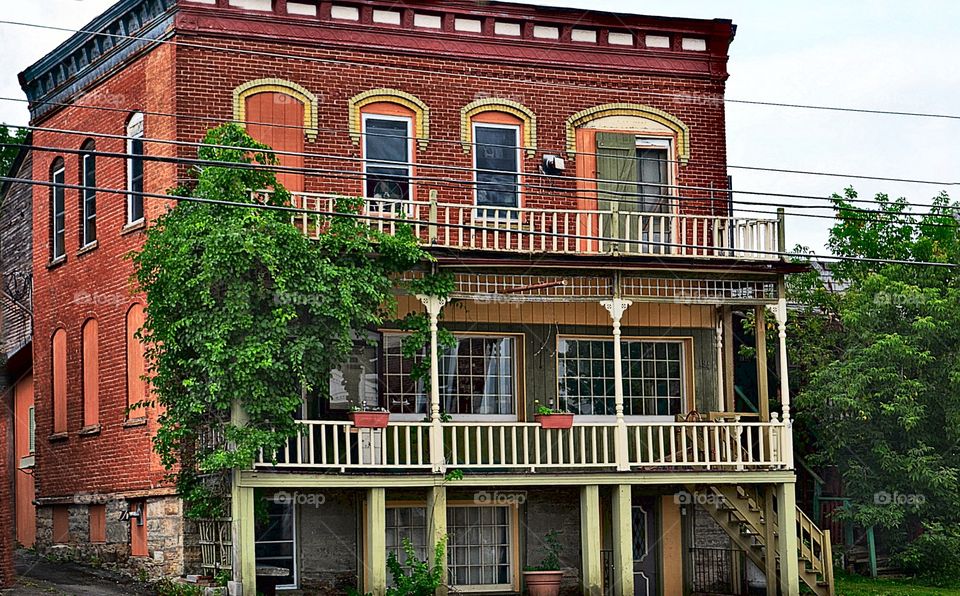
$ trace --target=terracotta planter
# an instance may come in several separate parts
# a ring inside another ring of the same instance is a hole
[[[350,418],[356,428],[372,428],[381,429],[388,427],[390,414],[388,412],[350,412]]]
[[[535,421],[541,424],[544,429],[560,429],[564,430],[572,428],[574,420],[574,414],[563,413],[561,414],[553,414],[535,415]]]
[[[561,586],[563,575],[563,571],[525,571],[523,574],[527,588],[527,593],[531,596],[558,596]]]

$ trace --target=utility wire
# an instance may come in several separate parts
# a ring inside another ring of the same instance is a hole
[[[153,155],[142,155],[137,158],[147,161],[199,167],[209,166],[243,170],[270,172],[276,174],[294,174],[307,175],[326,174],[325,178],[341,180],[360,181],[367,175],[363,172],[253,163],[233,162]],[[912,217],[951,217],[945,213],[905,213],[901,214],[851,207],[838,208],[834,205],[794,205],[778,203],[744,202],[740,203],[787,209],[824,209],[839,210],[840,214],[832,215],[788,212],[784,214],[794,217],[867,222],[872,223],[906,223],[904,219]],[[618,193],[632,198],[607,197],[607,191],[599,191],[596,198],[591,199],[636,206],[638,199],[662,198],[659,204],[666,206],[690,206],[685,201],[703,201],[703,197],[688,197],[675,195],[653,194]],[[129,154],[103,151],[92,149],[79,149],[55,147],[31,146],[33,151],[86,155],[122,159],[130,159]],[[436,187],[456,188],[482,186],[482,183],[466,180],[417,177],[406,178],[410,183],[429,182]],[[582,199],[583,192],[576,189],[565,189],[567,194],[532,193],[539,198]],[[779,212],[754,209],[737,208],[737,211],[777,217]],[[734,217],[700,213],[688,213],[689,217]],[[955,225],[927,222],[928,226],[953,228]],[[876,217],[862,218],[853,217],[849,214],[865,214]],[[0,143],[1,148],[16,145]],[[662,217],[671,217],[672,214],[663,213]],[[233,146],[213,146],[235,149]],[[649,215],[657,218],[656,211]]]
[[[720,195],[714,196],[683,197],[703,201],[726,201],[747,205],[773,206],[802,209],[832,209],[835,200],[831,197],[812,195],[751,191],[676,184],[650,184],[650,186],[667,189],[687,190]],[[413,168],[447,169],[462,172],[502,174],[500,170],[489,170],[459,166],[414,162],[385,162],[366,159],[359,157],[266,149],[261,152],[279,156],[306,157],[338,161],[357,162]],[[830,202],[831,205],[820,207],[814,206],[745,201],[731,196],[739,195],[805,199]],[[12,128],[88,137],[127,140],[127,136],[78,130],[13,125]],[[521,172],[520,177],[546,178],[550,180],[568,180],[598,184],[622,184],[622,181],[596,178],[567,176],[557,177],[539,173]],[[233,146],[209,145],[199,142],[143,137],[137,137],[145,142],[190,147],[209,146],[215,148],[233,149]],[[547,185],[534,185],[520,179],[517,186],[531,189],[562,192],[564,197],[573,192],[592,192],[596,189],[577,189]],[[637,193],[627,191],[603,190],[605,196],[617,196],[636,197]],[[874,199],[844,198],[846,202],[864,204],[879,204]],[[920,208],[934,208],[940,205],[920,203],[906,203],[910,206]],[[677,195],[654,194],[646,193],[648,197],[673,198]],[[450,179],[452,183],[461,184],[466,181]],[[434,178],[438,183],[449,179]],[[423,181],[428,177],[417,176]],[[791,170],[778,170],[786,172]]]
[[[946,186],[959,186],[960,182],[954,181],[941,181],[895,177],[887,177],[859,174],[850,174],[758,166],[728,165],[724,166],[729,169],[826,177],[835,177],[925,185]],[[100,106],[93,106],[62,102],[46,101],[37,105],[49,105],[126,113],[137,112],[151,116],[177,118],[222,124],[225,120],[216,117]],[[516,145],[504,145],[481,143],[456,139],[442,139],[390,134],[390,138],[402,138],[409,141],[421,141],[474,146],[481,145],[490,147],[516,149],[546,153],[567,153],[569,149],[548,149],[541,147],[528,147]],[[242,124],[272,128],[320,131],[364,136],[386,136],[362,131],[358,133],[330,127],[315,127],[245,120]],[[592,152],[577,151],[575,155],[625,160],[642,161],[647,160],[673,164],[690,163],[692,159],[685,162],[681,160],[624,156],[614,156]],[[10,128],[45,131],[50,130],[43,127],[8,125]],[[0,101],[30,103],[22,98],[0,97]],[[313,156],[323,156],[318,154],[286,152],[276,151],[277,154]],[[580,178],[580,180],[596,181],[598,180]],[[746,191],[735,191],[747,194],[753,194]],[[568,180],[578,178],[564,177]],[[54,132],[66,132],[53,129]]]
[[[390,217],[330,211],[323,211],[259,203],[246,203],[177,195],[170,195],[101,187],[90,187],[79,185],[0,176],[0,182],[16,183],[77,190],[86,189],[109,194],[132,196],[170,201],[180,201],[240,208],[264,209],[302,215],[328,217],[343,217],[357,220],[383,222],[393,225],[399,223],[426,227],[449,228],[503,234],[503,230],[469,224],[461,224],[446,222],[427,222],[400,217]],[[529,235],[566,240],[582,240],[612,244],[634,244],[682,249],[761,255],[809,260],[856,262],[890,265],[910,265],[949,268],[960,268],[960,264],[951,263],[827,255],[751,249],[737,247],[727,248],[637,239],[618,238],[518,229],[509,231],[519,235]],[[664,257],[677,256],[667,254],[637,255],[639,256]],[[686,256],[693,258],[704,255],[691,254]],[[728,257],[734,260],[745,260],[737,257]]]

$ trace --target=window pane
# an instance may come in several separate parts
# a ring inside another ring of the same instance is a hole
[[[289,570],[289,575],[284,585],[292,587],[295,583],[295,574],[296,546],[294,530],[294,507],[292,503],[267,500],[267,517],[257,520],[255,529],[256,541],[255,545],[256,561],[257,565],[277,567]]]
[[[652,415],[667,416],[683,413],[684,362],[681,342],[657,341],[623,340],[624,409],[627,416]],[[612,355],[613,341],[604,339],[592,340],[567,340],[560,341],[558,357],[558,388],[560,400],[569,411],[582,415],[615,415],[615,362]]]
[[[409,121],[403,120],[382,120],[368,117],[365,121],[365,135],[366,149],[365,156],[367,160],[379,161],[408,162],[409,138]]]
[[[402,565],[407,566],[409,559],[403,549],[403,540],[408,540],[413,547],[417,558],[423,561],[430,557],[429,564],[433,564],[432,556],[433,548],[427,548],[426,531],[426,510],[421,507],[405,507],[401,508],[386,508],[386,540],[387,554],[394,554]],[[392,585],[393,579],[388,573],[388,582]]]
[[[366,197],[393,200],[407,200],[409,196],[409,185],[408,170],[404,169],[382,167],[378,166],[367,166]]]
[[[134,138],[129,141],[129,155],[131,156],[129,162],[129,190],[133,193],[142,193],[144,188],[143,182],[144,178],[143,159],[143,142],[142,138]],[[143,196],[139,194],[131,194],[128,200],[128,223],[132,223],[138,221],[143,218]]]
[[[86,245],[96,240],[96,191],[94,190],[96,186],[96,177],[95,158],[92,154],[87,154],[82,157],[83,163],[83,183],[86,188],[83,189],[83,244]]]
[[[58,258],[65,255],[65,189],[61,186],[55,186],[52,191],[52,215],[53,235],[52,242],[53,258]],[[53,179],[54,183],[60,185],[64,184],[64,170],[60,169],[54,172]]]
[[[660,212],[665,213],[670,211],[670,202],[667,196],[668,192],[668,151],[664,149],[638,149],[638,160],[640,171],[639,181],[641,182],[640,191],[643,212]]]
[[[487,337],[465,336],[457,338],[457,346],[445,351],[440,359],[440,387],[442,411],[452,414],[515,415],[515,340],[511,337],[491,336]],[[402,334],[390,334],[384,337],[384,374],[385,394],[391,413],[427,413],[428,401],[423,382],[412,381],[411,373],[418,364],[424,362],[425,352],[412,359],[402,356]]]
[[[518,142],[519,131],[515,128],[505,128],[476,126],[476,166],[479,171],[476,175],[477,185],[477,205],[512,207],[518,206]]]
[[[448,560],[450,582],[455,586],[506,585],[511,584],[512,570],[510,531],[511,516],[509,507],[453,507],[448,510],[448,541],[450,549]]]

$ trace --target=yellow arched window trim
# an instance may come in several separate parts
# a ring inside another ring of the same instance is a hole
[[[476,115],[486,112],[500,112],[509,114],[518,118],[524,123],[524,132],[523,145],[528,157],[534,157],[537,150],[537,117],[529,108],[515,101],[497,98],[485,98],[473,102],[463,107],[461,111],[461,136],[464,152],[469,154],[473,145],[473,131],[472,120]]]
[[[577,113],[567,120],[567,149],[570,154],[578,153],[576,133],[577,129],[597,119],[612,116],[633,116],[650,120],[666,126],[675,132],[677,137],[678,158],[682,164],[686,164],[690,156],[690,134],[689,127],[678,118],[667,112],[656,108],[639,104],[623,103],[613,103],[594,107]]]
[[[289,96],[302,103],[304,107],[304,131],[307,138],[312,141],[316,139],[318,132],[318,98],[308,90],[294,82],[273,78],[250,81],[239,86],[233,91],[234,105],[234,117],[237,122],[242,123],[246,122],[246,99],[259,93],[270,92],[280,93]]]
[[[425,150],[428,144],[430,133],[430,111],[428,106],[416,96],[399,90],[382,88],[366,91],[355,96],[349,100],[349,121],[350,135],[355,145],[359,144],[362,136],[362,109],[371,104],[384,102],[397,104],[411,110],[415,114],[414,135],[420,150]]]

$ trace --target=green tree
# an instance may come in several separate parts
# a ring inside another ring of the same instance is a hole
[[[299,432],[294,417],[306,394],[327,396],[329,375],[351,352],[356,331],[379,326],[394,308],[392,277],[428,258],[409,229],[401,228],[394,236],[381,234],[356,217],[360,204],[356,198],[338,201],[335,215],[312,217],[305,225],[322,231],[318,240],[310,240],[291,221],[291,213],[255,205],[286,206],[290,198],[268,166],[276,162],[267,147],[252,140],[240,126],[230,124],[210,131],[198,153],[201,161],[223,163],[198,170],[195,185],[174,189],[175,196],[249,204],[245,207],[180,200],[149,228],[143,249],[133,257],[137,285],[147,294],[147,315],[143,333],[155,399],[163,411],[155,444],[165,466],[174,472],[179,489],[194,516],[222,516],[230,468],[250,466],[259,452],[273,453]],[[243,425],[230,420],[233,405],[241,406],[249,420]],[[275,189],[255,196],[249,189]]]
[[[954,268],[847,261],[831,266],[833,280],[843,291],[829,291],[816,271],[792,277],[789,286],[793,300],[800,304],[790,331],[797,392],[798,425],[806,431],[802,435],[815,463],[836,466],[843,476],[846,495],[854,500],[847,514],[863,526],[879,526],[913,538],[925,524],[929,530],[956,534],[960,524],[960,273]],[[828,244],[837,256],[960,264],[960,245],[957,234],[956,207],[945,193],[936,198],[933,207],[921,214],[912,214],[906,201],[878,195],[876,213],[866,214],[854,209],[855,190],[848,189],[843,197],[835,197],[836,220]]]
[[[9,173],[22,144],[26,137],[27,129],[23,128],[14,129],[15,132],[11,132],[11,128],[5,124],[0,124],[0,176],[5,176]]]

